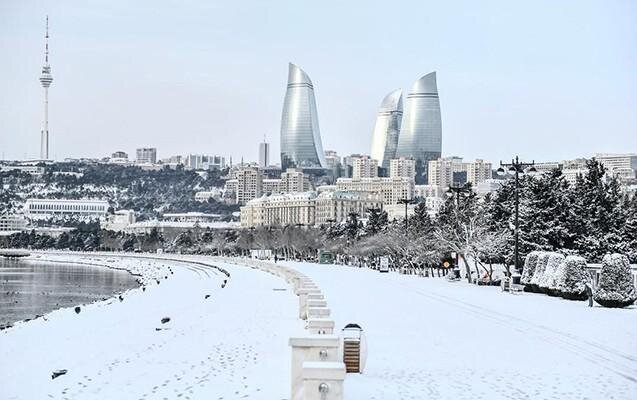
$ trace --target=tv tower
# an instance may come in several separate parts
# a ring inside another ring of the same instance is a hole
[[[51,73],[51,68],[49,64],[49,53],[48,42],[49,38],[48,19],[48,15],[46,18],[45,53],[45,62],[43,66],[41,75],[39,79],[44,90],[44,118],[41,133],[41,140],[40,159],[44,160],[48,160],[49,156],[49,140],[48,117],[48,90],[53,80]]]

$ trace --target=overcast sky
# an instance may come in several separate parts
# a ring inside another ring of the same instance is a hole
[[[68,157],[101,157],[122,149],[132,156],[137,146],[157,147],[160,159],[174,154],[207,153],[256,160],[259,142],[266,134],[277,162],[281,112],[287,76],[287,62],[295,62],[313,79],[324,148],[336,150],[340,154],[369,153],[376,111],[384,95],[398,87],[408,90],[414,80],[431,71],[437,71],[443,122],[443,154],[498,161],[519,154],[522,158],[543,161],[589,156],[596,152],[637,152],[637,1],[405,1],[176,1],[52,1],[0,0],[0,155],[9,160],[38,157],[43,95],[38,79],[43,61],[45,14],[50,14],[50,44],[53,81],[50,91],[51,155],[59,160]]]

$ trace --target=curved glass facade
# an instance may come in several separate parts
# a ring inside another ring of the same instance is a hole
[[[296,65],[290,63],[287,88],[283,108],[281,123],[281,164],[282,170],[289,168],[301,168],[305,169],[320,168],[325,168],[327,164],[325,160],[320,135],[316,104],[312,83],[308,75]]]
[[[396,157],[410,157],[416,160],[416,184],[427,183],[427,161],[438,159],[441,154],[442,135],[440,106],[436,80],[436,73],[432,72],[418,79],[413,85],[406,99],[405,112],[396,150]]]
[[[381,103],[378,113],[372,139],[371,157],[377,160],[379,166],[385,169],[389,169],[390,160],[395,158],[396,148],[398,141],[403,112],[402,95],[402,89],[397,89],[388,94]]]

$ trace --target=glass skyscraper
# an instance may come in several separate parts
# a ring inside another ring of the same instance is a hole
[[[395,158],[396,151],[403,113],[402,94],[402,89],[397,89],[388,94],[381,103],[378,113],[372,139],[371,157],[378,161],[378,165],[385,170],[389,169],[390,160]]]
[[[290,62],[287,88],[283,108],[281,123],[281,164],[282,170],[289,168],[314,169],[325,168],[327,164],[325,160],[320,135],[316,104],[312,82],[307,74],[297,66]]]
[[[438,159],[441,154],[442,135],[440,106],[435,72],[431,72],[417,80],[413,85],[410,92],[407,96],[403,121],[396,151],[396,157],[412,157],[416,162],[416,183],[421,184],[427,182],[427,173],[428,161]]]

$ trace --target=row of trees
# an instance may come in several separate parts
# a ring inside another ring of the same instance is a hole
[[[68,239],[58,238],[53,247],[50,239],[37,238],[32,234],[21,234],[10,238],[9,244],[25,246],[65,248],[67,241],[73,244],[68,247],[89,249],[150,250],[161,248],[167,251],[196,252],[214,254],[245,254],[252,249],[272,249],[282,257],[306,259],[315,257],[319,249],[331,250],[343,259],[361,263],[377,263],[380,256],[388,256],[393,266],[416,272],[438,267],[445,261],[453,262],[451,256],[455,252],[468,277],[479,276],[488,281],[492,279],[496,265],[504,265],[509,272],[514,263],[513,254],[514,182],[509,180],[497,191],[481,199],[472,194],[459,199],[449,198],[434,218],[429,214],[424,203],[419,203],[407,221],[389,221],[386,212],[373,208],[364,215],[351,214],[346,221],[319,227],[265,227],[235,231],[215,231],[196,229],[173,235],[152,232],[146,235],[129,235],[81,228],[68,235]],[[637,261],[637,196],[622,193],[616,179],[608,175],[602,165],[593,160],[588,163],[588,172],[579,178],[574,185],[569,185],[558,169],[537,177],[522,177],[520,184],[520,260],[532,251],[551,251],[569,255],[580,255],[590,262],[599,262],[606,253],[625,253],[633,263]]]

